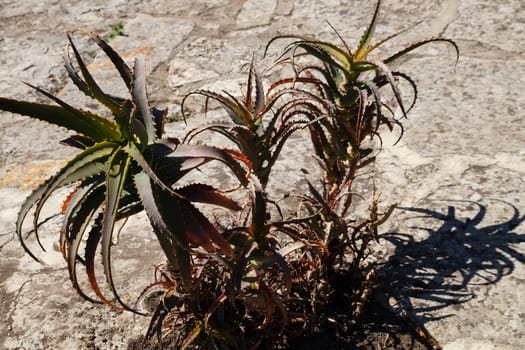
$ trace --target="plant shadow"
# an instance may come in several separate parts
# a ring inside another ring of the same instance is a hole
[[[517,244],[525,242],[525,233],[514,232],[525,220],[525,215],[521,214],[515,205],[501,200],[490,200],[491,214],[489,219],[488,205],[476,201],[435,201],[449,205],[445,210],[436,210],[424,208],[404,207],[398,209],[409,216],[404,222],[417,222],[417,226],[409,226],[406,231],[415,231],[423,234],[422,238],[416,239],[414,234],[396,232],[382,233],[381,238],[393,244],[394,252],[378,270],[379,294],[383,301],[388,300],[393,311],[406,313],[419,325],[423,327],[425,323],[453,316],[454,307],[450,308],[453,313],[448,313],[448,307],[461,304],[475,298],[474,286],[496,284],[503,278],[513,273],[516,263],[525,263],[525,255],[517,249]],[[446,309],[447,315],[439,311],[440,316],[436,316],[438,310]],[[491,208],[503,209],[502,213]]]

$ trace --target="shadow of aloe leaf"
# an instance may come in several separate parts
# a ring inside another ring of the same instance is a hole
[[[513,204],[499,200],[490,200],[490,208],[504,209],[505,214],[498,213],[488,218],[488,205],[470,201],[438,201],[442,203],[455,203],[443,211],[424,208],[398,208],[407,214],[417,214],[404,221],[417,223],[406,230],[423,232],[423,239],[415,239],[413,234],[405,233],[387,233],[380,236],[394,245],[394,252],[378,271],[381,296],[387,300],[395,300],[397,304],[394,308],[411,314],[420,322],[432,321],[451,316],[451,314],[436,316],[430,313],[457,304],[461,304],[475,298],[474,286],[496,284],[504,277],[513,273],[516,263],[525,263],[525,255],[518,250],[517,244],[525,242],[525,233],[512,232],[524,222],[525,218]],[[493,220],[496,215],[496,223],[485,223]],[[506,219],[499,221],[504,215],[508,215]]]

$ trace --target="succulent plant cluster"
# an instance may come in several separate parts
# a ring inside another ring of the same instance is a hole
[[[103,40],[93,33],[79,31],[91,38],[112,62],[127,88],[127,98],[116,97],[103,91],[93,77],[72,38],[80,32],[68,33],[70,44],[65,56],[65,67],[71,79],[79,90],[105,107],[108,113],[101,115],[74,107],[40,88],[34,88],[56,103],[51,105],[0,98],[0,109],[42,120],[71,130],[75,133],[62,143],[81,149],[62,169],[34,191],[23,205],[17,220],[16,231],[24,248],[36,259],[35,255],[27,248],[23,225],[31,212],[33,217],[33,235],[37,239],[42,206],[58,188],[66,187],[72,189],[63,206],[63,221],[59,237],[61,251],[67,263],[72,284],[85,299],[141,313],[140,308],[126,304],[117,291],[112,276],[111,251],[116,235],[115,224],[144,210],[167,260],[156,270],[154,283],[146,287],[139,300],[160,293],[159,302],[152,315],[145,342],[156,342],[169,333],[176,348],[246,349],[287,347],[294,338],[327,330],[340,333],[356,322],[364,309],[374,283],[374,264],[367,261],[370,242],[377,238],[377,228],[390,216],[393,206],[380,213],[376,191],[367,200],[370,205],[366,219],[352,213],[352,200],[361,195],[351,189],[360,170],[372,163],[380,146],[367,141],[378,139],[383,126],[392,130],[413,106],[417,96],[415,83],[404,73],[389,70],[389,64],[422,45],[438,41],[448,42],[458,51],[454,41],[440,38],[415,43],[384,59],[372,58],[370,54],[388,39],[372,43],[380,5],[378,1],[372,20],[354,51],[341,39],[341,45],[295,36],[280,36],[270,40],[267,50],[277,41],[285,40],[289,42],[275,64],[292,66],[294,74],[274,81],[266,90],[254,63],[250,65],[244,99],[238,98],[229,93],[198,90],[188,94],[217,102],[225,111],[229,121],[225,123],[207,124],[191,130],[180,140],[164,135],[167,111],[150,106],[147,95],[144,60],[136,59],[132,68]],[[307,131],[322,175],[322,179],[308,179],[309,194],[287,193],[300,199],[301,207],[293,217],[275,217],[269,207],[277,207],[267,186],[270,177],[279,175],[272,170],[290,136],[300,130]],[[247,202],[241,203],[207,183],[187,183],[180,180],[211,162],[220,164],[233,174]],[[237,146],[233,149],[193,142],[196,136],[205,133],[220,133]],[[223,207],[230,213],[230,225],[224,226],[199,204]],[[104,294],[100,288],[101,276],[96,276],[95,257],[98,250],[102,257],[103,270],[111,295]],[[78,264],[84,265],[92,291],[83,290],[78,280]],[[413,91],[411,101],[404,101],[398,87],[398,80],[405,80]],[[387,88],[394,101],[384,101],[382,93]],[[395,116],[394,108],[400,108],[401,116]]]

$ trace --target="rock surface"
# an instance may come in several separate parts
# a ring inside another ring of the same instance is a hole
[[[384,239],[376,251],[387,262],[380,272],[386,281],[383,293],[408,306],[411,311],[447,349],[522,349],[525,344],[525,223],[525,58],[522,45],[525,40],[525,14],[523,0],[495,1],[490,0],[383,1],[377,39],[411,26],[416,26],[385,47],[392,50],[406,43],[440,35],[456,40],[461,50],[461,59],[455,67],[454,54],[447,46],[437,44],[420,49],[403,62],[402,69],[418,82],[419,100],[405,124],[405,137],[394,146],[396,135],[384,135],[384,151],[379,155],[375,172],[377,187],[384,205],[398,203],[400,207],[383,227]],[[85,28],[107,36],[111,25],[122,23],[126,36],[118,36],[110,43],[130,62],[138,55],[144,56],[148,64],[150,96],[156,104],[170,106],[170,117],[180,117],[178,105],[186,92],[202,87],[227,90],[237,95],[244,83],[245,69],[253,54],[265,65],[272,57],[262,60],[262,51],[268,39],[279,34],[309,34],[336,41],[328,20],[353,47],[373,12],[373,2],[328,0],[231,0],[227,1],[123,0],[77,2],[60,0],[25,1],[3,0],[0,15],[0,96],[40,100],[21,80],[46,88],[76,106],[85,103],[67,80],[61,59],[68,29]],[[30,189],[72,155],[72,150],[56,145],[68,132],[27,118],[2,112],[0,116],[0,314],[0,349],[126,349],[129,340],[144,331],[147,320],[85,302],[71,289],[65,264],[54,247],[59,220],[55,216],[44,225],[43,243],[49,252],[40,254],[44,264],[35,263],[22,249],[13,232],[16,213]],[[115,249],[122,283],[131,301],[152,278],[154,265],[159,263],[158,250],[145,217],[137,217],[122,236],[124,248]],[[115,84],[109,64],[99,56],[91,63],[106,90],[117,91],[123,87]],[[180,133],[185,124],[178,122],[168,126],[171,133]],[[88,51],[89,43],[81,41],[80,48]],[[189,106],[198,112],[199,102]],[[286,160],[279,167],[288,170]]]

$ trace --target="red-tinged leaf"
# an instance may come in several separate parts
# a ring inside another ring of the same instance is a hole
[[[226,137],[239,147],[240,151],[229,149],[223,149],[233,157],[233,159],[238,160],[245,164],[250,171],[252,168],[259,168],[258,164],[262,161],[258,155],[257,144],[253,134],[247,127],[240,125],[233,125],[235,126],[220,124],[210,124],[193,130],[188,133],[184,141],[190,141],[196,136],[203,132],[208,131],[216,132]]]
[[[96,174],[102,172],[104,167],[103,161],[112,151],[111,143],[102,142],[91,147],[82,152],[74,158],[55,175],[47,180],[31,193],[22,205],[17,217],[16,228],[17,235],[24,249],[33,259],[38,260],[25,244],[25,240],[22,233],[22,227],[27,215],[31,209],[36,205],[37,207],[34,214],[33,227],[35,236],[41,248],[45,250],[39,240],[38,231],[38,221],[41,208],[49,197],[58,187],[66,185]]]
[[[77,192],[78,188],[75,188],[69,193],[62,203],[61,208],[61,212],[63,215],[66,211],[66,207],[67,208],[70,202],[73,195]]]
[[[70,78],[80,91],[86,95],[90,97],[95,98],[86,83],[78,74],[71,61],[71,58],[69,52],[69,46],[67,46],[63,56],[64,60],[64,66]]]
[[[328,42],[316,41],[309,41],[311,42],[299,43],[298,42],[299,46],[306,50],[310,53],[319,58],[324,62],[330,63],[332,67],[340,68],[344,71],[348,70],[353,60],[350,52],[346,52],[342,49],[333,44]],[[324,60],[329,57],[330,59],[327,61]]]
[[[184,116],[184,109],[183,109],[186,98],[192,95],[201,95],[207,98],[215,100],[219,102],[226,110],[231,119],[235,124],[244,125],[248,126],[252,124],[252,116],[251,114],[242,103],[241,103],[232,95],[227,92],[223,92],[226,96],[211,91],[205,90],[197,90],[185,96],[182,102],[182,112]]]
[[[222,304],[228,299],[226,294],[222,293],[220,296],[215,299],[211,306],[207,311],[204,317],[204,325],[205,329],[209,329],[209,322],[211,317],[215,312],[221,304]]]
[[[181,144],[169,155],[166,157],[177,157],[200,158],[207,158],[220,161],[229,167],[244,186],[248,185],[248,181],[246,177],[246,173],[237,161],[232,156],[229,150],[214,147],[205,145],[187,145]]]
[[[259,290],[265,299],[266,301],[266,306],[265,317],[262,323],[257,329],[263,329],[267,328],[271,321],[276,308],[275,297],[272,291],[268,287],[265,283],[259,281]]]
[[[115,304],[105,297],[99,288],[98,283],[95,272],[95,267],[94,263],[95,259],[95,255],[101,236],[102,225],[103,219],[103,215],[101,212],[96,218],[92,226],[87,238],[85,250],[85,265],[89,283],[90,283],[91,287],[99,299],[104,303],[118,310],[123,310],[123,308]]]
[[[251,110],[253,110],[252,97],[253,83],[252,79],[254,78],[254,57],[252,54],[252,59],[251,61],[248,75],[247,90],[245,98],[245,106]]]
[[[80,187],[71,200],[71,203],[64,216],[64,221],[61,231],[61,248],[64,254],[67,259],[69,275],[74,287],[81,296],[90,301],[95,302],[103,302],[103,298],[99,301],[95,300],[90,297],[83,291],[78,282],[76,267],[77,261],[79,260],[78,251],[82,240],[91,220],[102,204],[104,200],[104,187],[97,183],[90,186]],[[86,245],[86,252],[84,258],[84,263],[88,266],[94,257],[94,251],[92,255]],[[96,219],[91,231],[96,230],[100,219]],[[99,240],[95,240],[95,249]],[[95,270],[86,268],[90,272]]]
[[[218,230],[209,221],[199,210],[189,203],[182,203],[180,208],[182,212],[184,220],[186,233],[186,239],[190,242],[204,249],[208,252],[212,253],[219,249],[226,255],[233,255],[233,249]]]
[[[257,117],[262,109],[265,102],[265,98],[264,91],[261,78],[255,69],[254,64],[254,60],[252,56],[252,61],[250,65],[249,75],[247,87],[247,91],[245,105],[251,112],[253,118]],[[252,101],[253,87],[255,87],[255,101]]]
[[[392,89],[395,98],[397,103],[401,110],[404,117],[406,118],[407,114],[399,89],[392,73],[386,64],[380,61],[373,61],[369,62],[375,65],[378,71],[379,71],[384,75],[388,82],[388,83]]]
[[[216,205],[235,211],[239,211],[242,209],[237,202],[226,196],[220,193],[218,190],[211,186],[203,184],[192,184],[178,189],[177,188],[177,192],[191,202],[197,202]]]

